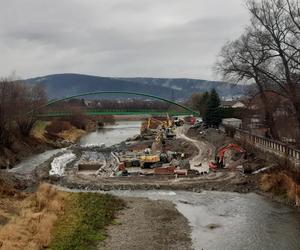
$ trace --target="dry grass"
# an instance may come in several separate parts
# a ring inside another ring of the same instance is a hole
[[[78,129],[74,127],[71,128],[71,129],[63,131],[62,132],[58,134],[58,136],[64,139],[65,140],[66,140],[70,141],[74,143],[81,137],[87,133],[84,130]]]
[[[42,141],[47,141],[46,137],[44,135],[45,130],[48,125],[50,125],[51,122],[47,121],[37,121],[31,132],[31,135],[36,138]]]
[[[50,143],[51,141],[51,135],[54,136],[58,137],[62,139],[70,141],[74,143],[81,137],[86,133],[84,130],[76,128],[68,121],[55,120],[53,121],[38,121],[35,126],[32,130],[31,133],[32,136],[44,142]],[[48,137],[46,136],[45,135],[45,130],[48,134]]]
[[[51,241],[51,231],[55,222],[59,215],[63,214],[64,210],[64,204],[67,194],[58,191],[52,186],[48,184],[41,184],[36,193],[27,197],[20,201],[19,213],[12,217],[10,221],[0,229],[0,242],[1,250],[15,250],[19,249],[26,250],[31,250],[40,249],[49,245]]]
[[[276,195],[283,195],[287,197],[289,201],[290,201],[296,204],[296,206],[300,206],[300,186],[294,181],[292,177],[283,172],[277,172],[279,173],[264,174],[261,179],[260,186],[263,191],[267,192],[271,192],[275,194]]]
[[[67,193],[59,191],[49,184],[43,183],[39,187],[36,193],[30,194],[14,195],[6,196],[2,195],[0,201],[0,250],[21,250],[60,249],[68,250],[83,249],[97,249],[97,242],[105,239],[105,227],[109,224],[113,222],[117,211],[124,207],[123,202],[110,195],[105,195],[89,193]]]

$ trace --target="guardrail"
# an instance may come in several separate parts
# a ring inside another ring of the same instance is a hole
[[[300,167],[300,150],[296,149],[291,146],[281,142],[263,137],[258,135],[251,134],[250,132],[239,129],[235,129],[234,138],[238,140],[242,140],[244,142],[253,146],[258,149],[272,154],[285,160],[289,160],[289,162],[293,165],[297,167]]]

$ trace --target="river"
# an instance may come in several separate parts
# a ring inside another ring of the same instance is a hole
[[[203,191],[202,193],[163,191],[114,191],[110,193],[120,196],[139,197],[146,197],[155,200],[159,199],[171,201],[176,205],[178,210],[188,219],[192,228],[192,238],[194,249],[213,250],[300,250],[300,214],[298,210],[286,206],[269,200],[269,199],[253,193],[247,194],[224,192]]]
[[[213,250],[256,250],[260,249],[265,250],[300,250],[300,214],[298,210],[286,206],[272,201],[264,197],[252,193],[248,194],[244,194],[225,192],[212,192],[205,191],[201,193],[164,191],[114,191],[113,194],[120,196],[146,197],[152,199],[160,199],[172,201],[176,205],[178,210],[187,218],[192,228],[192,238],[194,249]],[[87,135],[80,140],[80,145],[100,144],[103,143],[108,146],[121,142],[139,133],[140,127],[140,122],[120,122],[117,124],[91,133]],[[68,148],[48,151],[30,158],[22,162],[10,171],[24,173],[32,171],[35,167],[41,164],[50,158],[55,154],[63,150],[67,152]]]
[[[126,139],[134,136],[140,133],[141,121],[120,121],[113,125],[107,126],[94,132],[92,132],[81,138],[79,142],[80,146],[95,145],[100,145],[104,143],[108,147],[126,140]],[[32,156],[16,165],[15,167],[9,170],[9,172],[13,172],[25,174],[28,174],[34,170],[38,166],[48,160],[56,154],[60,152],[64,151],[68,152],[66,147],[62,149],[58,149],[48,150],[43,153]]]
[[[108,147],[126,140],[126,139],[134,136],[140,133],[141,122],[139,121],[120,121],[114,125],[106,126],[103,128],[82,137],[79,143],[81,146],[92,145],[100,145],[103,143]]]

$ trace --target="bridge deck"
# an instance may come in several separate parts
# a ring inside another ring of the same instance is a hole
[[[182,112],[178,111],[155,111],[151,110],[137,111],[123,111],[119,110],[115,111],[109,110],[105,110],[107,111],[88,111],[84,112],[84,114],[89,116],[108,115],[153,115],[158,116],[167,114],[171,116],[176,116],[187,115],[185,116],[191,115],[195,115],[191,112],[185,111]],[[37,115],[40,117],[56,117],[71,116],[73,112],[47,112],[49,113],[43,113]]]

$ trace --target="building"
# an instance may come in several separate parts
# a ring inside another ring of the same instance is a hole
[[[241,119],[233,118],[224,118],[226,119],[222,119],[222,123],[224,126],[228,126],[236,128],[241,128],[242,126],[242,121]]]
[[[246,104],[243,101],[239,100],[234,100],[230,101],[221,101],[221,107],[224,108],[246,108]]]

